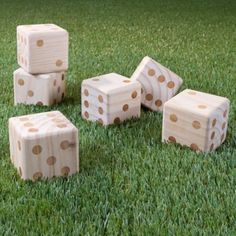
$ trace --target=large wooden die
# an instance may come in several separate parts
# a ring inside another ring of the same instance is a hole
[[[68,70],[68,43],[69,45],[68,32],[57,25],[51,24],[39,24],[37,25],[21,25],[17,27],[17,53],[18,63],[23,69],[32,74],[47,73]]]
[[[27,179],[34,180],[45,178],[50,178],[56,176],[66,176],[77,172],[79,168],[78,150],[79,146],[78,139],[78,130],[63,114],[58,111],[49,112],[41,113],[18,117],[9,118],[10,158],[17,169],[22,179],[27,180]]]
[[[21,68],[14,72],[14,104],[22,104],[45,105],[50,105],[60,103],[64,99],[65,93],[65,82],[66,74],[65,72],[61,72],[45,74],[41,74],[33,75],[28,73]]]
[[[162,139],[163,142],[174,142],[188,146],[193,150],[206,152],[213,151],[223,143],[226,137],[230,101],[226,98],[192,90],[187,89],[165,103],[164,108]]]
[[[182,79],[177,75],[162,65],[150,58],[150,57],[146,56],[142,61],[132,76],[130,80],[136,80],[140,82],[142,86],[142,96],[141,101],[143,105],[150,109],[154,111],[158,111],[162,112],[164,103],[174,96],[182,84]]]
[[[104,125],[114,124],[118,124],[127,119],[140,117],[141,97],[141,86],[138,82],[129,80],[128,78],[115,73],[112,73],[104,75],[85,80],[82,83],[81,97],[82,99],[82,118],[92,121],[97,121]]]

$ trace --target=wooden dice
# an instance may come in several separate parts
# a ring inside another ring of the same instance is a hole
[[[65,93],[65,83],[66,73],[64,72],[51,73],[47,74],[43,74],[33,75],[28,73],[21,68],[14,72],[14,101],[15,105],[18,104],[26,104],[45,105],[49,105],[56,104],[60,102],[64,99]]]
[[[79,168],[78,150],[79,146],[78,139],[78,130],[63,114],[58,111],[41,113],[18,117],[9,118],[9,128],[10,150],[11,159],[18,171],[22,179],[27,180],[27,179],[34,180],[45,178],[50,178],[56,176],[66,176],[77,172]]]
[[[166,102],[164,106],[164,111],[162,135],[162,142],[168,142],[177,143],[188,146],[194,150],[206,152],[213,151],[223,143],[226,137],[230,101],[226,98],[187,89]]]
[[[164,103],[174,96],[180,87],[183,81],[180,77],[162,65],[150,58],[150,57],[146,56],[142,61],[130,79],[135,81],[135,80],[140,82],[142,86],[142,98],[141,100],[143,105],[154,111],[162,111]]]
[[[29,73],[33,74],[48,73],[60,71],[64,71],[68,69],[68,32],[60,27],[56,25],[52,24],[40,24],[36,25],[21,25],[17,27],[17,53],[18,63],[23,69]]]
[[[82,117],[87,120],[93,121],[97,121],[103,125],[114,124],[118,124],[127,119],[140,117],[141,95],[141,86],[138,82],[129,80],[128,78],[115,73],[113,73],[104,75],[85,80],[82,83],[81,93],[82,105]]]

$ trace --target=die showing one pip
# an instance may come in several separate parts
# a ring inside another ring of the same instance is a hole
[[[174,96],[182,84],[182,79],[177,75],[162,65],[150,58],[150,57],[146,56],[142,61],[132,76],[130,80],[136,80],[140,82],[142,86],[142,97],[141,101],[143,105],[154,111],[158,111],[162,112],[164,103]]]
[[[78,147],[79,149],[78,136],[78,130],[63,114],[58,111],[51,111],[53,112],[48,112],[29,115],[18,117],[9,118],[9,128],[10,154],[11,160],[17,169],[22,179],[26,180],[28,179],[35,180],[43,178],[50,178],[56,176],[66,176],[75,173],[79,170]]]
[[[45,105],[49,105],[56,104],[60,102],[64,99],[65,93],[65,83],[66,73],[64,72],[51,73],[47,74],[43,74],[33,75],[26,72],[21,68],[14,72],[14,104],[24,104]]]
[[[36,25],[21,25],[17,27],[17,52],[18,64],[27,72],[32,74],[47,73],[68,70],[68,32],[60,27],[56,25],[52,24],[38,24]]]
[[[194,150],[206,152],[213,151],[223,143],[226,137],[230,101],[226,98],[209,94],[192,90],[186,89],[165,103],[164,108],[162,135],[162,142],[172,142],[187,146]]]
[[[81,90],[82,108],[82,117],[87,120],[96,121],[104,125],[113,124],[113,123],[118,124],[127,119],[140,117],[141,95],[141,86],[137,81],[132,81],[126,77],[120,75],[115,73],[111,73],[109,74],[103,75],[89,79],[83,81]]]

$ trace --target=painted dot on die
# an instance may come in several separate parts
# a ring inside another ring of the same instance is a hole
[[[98,100],[101,104],[103,102],[103,98],[100,94],[98,97]]]
[[[58,124],[57,127],[60,128],[66,128],[68,126],[65,124]]]
[[[36,180],[40,180],[43,176],[44,175],[40,172],[36,172],[33,176],[33,179]]]
[[[222,130],[224,130],[226,126],[226,122],[225,121],[222,125]]]
[[[116,124],[120,124],[121,121],[119,117],[116,117],[114,120],[115,125]]]
[[[202,109],[206,109],[208,107],[205,105],[201,104],[197,106],[199,107],[197,108]]]
[[[147,94],[145,97],[147,101],[151,101],[153,99],[153,95],[151,94]]]
[[[68,175],[70,172],[70,168],[66,166],[67,167],[63,167],[61,170],[62,177],[63,176],[68,176]]]
[[[169,136],[168,139],[168,141],[172,143],[176,143],[176,138],[173,136]]]
[[[41,106],[43,106],[43,102],[39,101],[36,103],[36,105]]]
[[[154,76],[155,74],[155,70],[153,69],[149,69],[148,72],[149,77],[150,76]]]
[[[23,79],[19,79],[18,82],[19,85],[22,86],[24,85],[24,80]]]
[[[63,64],[62,60],[57,60],[56,62],[56,66],[59,67],[61,67]]]
[[[198,145],[194,143],[193,142],[190,146],[191,149],[195,151],[198,151],[199,149]]]
[[[210,151],[213,151],[214,147],[214,146],[213,142],[210,147]]]
[[[29,90],[27,93],[29,97],[33,97],[34,93],[32,90]]]
[[[53,82],[53,85],[56,86],[57,82],[56,78]]]
[[[89,93],[87,89],[84,89],[84,94],[85,96],[89,96]]]
[[[39,145],[35,145],[32,149],[32,153],[36,155],[39,155],[42,151],[42,147]]]
[[[101,119],[99,119],[97,120],[99,124],[103,125],[103,120]]]
[[[175,83],[173,81],[169,81],[167,84],[167,87],[171,89],[175,87]]]
[[[122,107],[123,111],[127,112],[125,111],[128,111],[129,107],[129,106],[130,105],[127,104],[123,105],[123,109]]]
[[[27,132],[34,133],[35,133],[39,131],[37,128],[31,128],[27,130],[29,131]]]
[[[84,102],[84,106],[88,108],[89,107],[89,103],[86,99]]]
[[[47,161],[46,161],[49,166],[51,166],[55,164],[56,162],[56,157],[52,156],[51,156],[47,158]]]
[[[223,114],[224,119],[227,115],[227,110],[225,110]]]
[[[37,45],[38,47],[42,47],[44,45],[44,41],[41,39],[39,40],[37,40]]]
[[[18,146],[18,148],[21,152],[21,142],[19,141],[17,142]]]
[[[98,109],[99,114],[103,115],[101,114],[103,114],[103,109],[104,108],[100,107]]]
[[[137,96],[138,95],[136,91],[134,91],[131,95],[131,96],[134,100]]]
[[[202,128],[201,127],[201,125],[199,121],[193,121],[192,124],[193,128],[198,129]]]
[[[158,80],[161,84],[162,83],[166,80],[164,75],[160,75],[158,78]]]
[[[128,80],[123,80],[124,83],[130,83],[132,81]]]
[[[212,122],[212,127],[216,127],[215,126],[217,122],[217,120],[215,118]]]
[[[162,105],[162,101],[158,99],[158,100],[155,101],[155,105],[158,107],[161,107]]]
[[[86,110],[84,113],[84,117],[88,119],[89,118],[89,114]]]
[[[215,131],[213,131],[211,135],[211,140],[213,140],[215,136]]]
[[[61,142],[60,145],[61,149],[64,150],[68,149],[70,144],[68,140],[65,140]]]
[[[175,114],[171,114],[170,116],[170,120],[173,122],[177,122],[178,119],[176,115]]]

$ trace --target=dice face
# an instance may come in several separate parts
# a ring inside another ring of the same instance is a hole
[[[50,178],[56,176],[66,176],[77,172],[79,168],[78,150],[79,146],[78,141],[78,130],[63,114],[57,111],[41,113],[19,117],[9,118],[9,132],[10,146],[11,160],[17,169],[22,179],[26,179],[35,180],[43,178]]]
[[[33,75],[26,72],[21,68],[14,72],[14,105],[21,104],[46,105],[51,105],[59,103],[64,100],[65,94],[65,88],[66,72],[60,72],[47,74],[43,74]]]
[[[229,100],[226,98],[208,94],[192,90],[187,89],[165,103],[164,108],[162,135],[162,141],[176,143],[187,146],[194,150],[199,151],[208,152],[213,151],[223,143],[226,137],[228,120],[229,106]]]
[[[142,61],[132,76],[130,80],[136,80],[140,82],[142,86],[142,96],[141,100],[143,105],[154,111],[158,111],[162,112],[163,110],[164,103],[174,96],[182,84],[182,79],[177,75],[171,71],[147,56],[142,60]]]
[[[68,69],[68,32],[60,27],[53,24],[40,24],[38,25],[22,25],[17,27],[17,53],[18,63],[23,69],[29,73],[34,74],[50,73],[53,72],[64,71]]]
[[[140,117],[141,93],[141,87],[138,82],[129,80],[128,78],[115,73],[113,73],[104,75],[85,80],[82,83],[81,93],[82,107],[82,116],[85,120],[96,121],[104,125],[114,124],[118,124],[127,119],[135,118]]]

